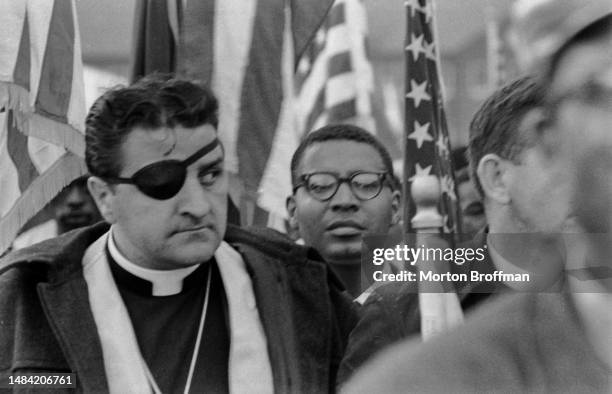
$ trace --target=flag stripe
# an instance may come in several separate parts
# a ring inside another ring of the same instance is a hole
[[[298,65],[298,60],[302,57],[309,46],[316,31],[326,19],[325,18],[335,0],[319,0],[313,1],[291,0],[291,25],[293,40],[294,64]]]
[[[242,111],[237,142],[237,151],[239,166],[239,172],[245,184],[246,192],[253,195],[257,192],[271,149],[283,98],[281,67],[283,32],[285,12],[283,0],[258,1],[248,65],[245,76],[241,100]]]
[[[249,53],[253,31],[257,1],[244,2],[244,0],[224,0],[216,3],[215,16],[214,45],[214,63],[212,87],[219,100],[221,110],[219,114],[219,136],[226,150],[225,165],[230,172],[238,175],[237,141],[241,115],[241,99],[245,74],[249,60]]]
[[[71,3],[66,1],[54,1],[51,20],[48,33],[47,49],[44,55],[38,93],[35,106],[35,111],[50,119],[64,123],[68,122],[67,115],[70,99],[71,89],[66,87],[72,87],[73,58],[74,28],[72,14]]]
[[[6,124],[7,134],[7,147],[8,153],[17,170],[18,182],[20,191],[23,192],[39,174],[32,162],[28,150],[27,143],[28,137],[23,134],[16,128],[13,116],[13,110],[9,110],[7,116]]]
[[[333,106],[328,109],[328,118],[330,123],[334,123],[336,119],[341,120],[346,120],[357,116],[356,105],[356,99],[352,99],[338,104]]]
[[[170,72],[174,70],[175,56],[175,43],[168,17],[168,9],[169,5],[161,1],[141,0],[136,2],[134,29],[135,35],[132,60],[130,80],[133,82],[143,76],[156,71],[161,72]],[[180,0],[167,0],[170,1],[182,1]]]
[[[8,135],[7,124],[7,111],[4,112],[0,112],[0,189],[2,194],[2,198],[0,198],[0,217],[3,217],[5,213],[9,211],[21,193],[19,186],[19,174],[14,162],[10,156],[7,144]],[[0,247],[0,253],[2,253],[1,249]],[[0,236],[0,241],[2,237]]]
[[[326,20],[325,26],[330,29],[336,26],[345,24],[346,18],[345,3],[340,1],[331,8],[329,15]]]
[[[313,40],[307,48],[302,59],[317,59],[324,50],[326,54],[334,53],[341,49],[328,47],[329,42],[339,41],[337,36],[339,28],[342,35],[346,35],[340,41],[348,45],[346,33],[344,29],[344,23],[346,22],[345,11],[345,4],[341,2],[336,2],[330,10],[329,14],[321,28],[316,33]],[[310,77],[310,73],[315,69],[309,66],[307,71],[302,73],[298,72],[296,79],[296,87],[297,91],[301,91],[304,82]],[[334,36],[328,38],[329,30],[337,27],[334,38]]]
[[[345,73],[351,72],[353,68],[352,66],[351,55],[349,52],[343,52],[332,55],[328,62],[328,75],[330,78]]]
[[[21,37],[18,50],[16,63],[13,74],[13,79],[14,83],[29,91],[30,87],[30,46],[29,27],[27,14],[25,14]]]
[[[183,32],[180,36],[177,58],[177,72],[181,75],[191,79],[195,79],[210,83],[212,77],[214,32],[215,0],[203,0],[199,1],[186,1],[183,17],[183,24],[182,28]]]
[[[348,73],[344,73],[329,79],[326,86],[326,108],[337,105],[343,102],[354,99],[356,95],[355,78],[352,72]],[[333,121],[338,121],[343,119],[336,119]]]
[[[321,115],[324,112],[326,104],[326,90],[324,89],[319,90],[319,91],[315,101],[308,115],[305,126],[304,135],[312,131],[316,121]]]
[[[291,193],[290,168],[291,153],[295,151],[301,138],[300,131],[295,126],[295,108],[294,85],[295,65],[293,49],[292,31],[290,9],[285,9],[287,23],[285,24],[282,58],[282,79],[284,95],[278,122],[275,132],[274,142],[259,186],[257,204],[270,213],[267,222],[263,225],[285,232],[287,228],[282,220],[286,215],[285,205],[286,197]]]

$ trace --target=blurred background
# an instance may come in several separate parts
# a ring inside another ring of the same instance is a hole
[[[445,86],[445,99],[450,139],[453,148],[466,145],[469,121],[480,103],[495,87],[495,79],[508,77],[491,75],[489,68],[496,55],[496,38],[501,36],[507,25],[507,20],[512,1],[504,0],[437,0],[435,13],[442,68],[442,76]],[[104,2],[93,0],[80,0],[76,3],[81,32],[83,57],[86,68],[86,96],[88,107],[106,87],[127,81],[131,52],[133,48],[133,32],[135,0]],[[381,103],[389,130],[400,142],[403,135],[404,45],[406,26],[406,14],[403,0],[363,0],[367,13],[369,53],[375,76],[376,100]],[[501,74],[512,72],[502,69]],[[507,53],[506,49],[501,48],[501,53]]]

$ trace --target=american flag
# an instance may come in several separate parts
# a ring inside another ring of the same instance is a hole
[[[0,254],[9,247],[20,228],[41,209],[66,185],[86,171],[83,159],[85,104],[80,40],[74,1],[64,0],[14,0],[2,2],[0,6],[0,100]]]
[[[299,57],[293,81],[294,88],[293,111],[293,130],[286,129],[276,136],[271,157],[259,189],[259,204],[271,213],[285,215],[285,198],[291,192],[289,170],[291,157],[301,139],[310,132],[324,125],[332,123],[350,123],[359,125],[370,131],[374,131],[374,119],[372,115],[373,72],[366,51],[367,21],[363,0],[336,0],[327,14],[321,26],[316,32],[303,54]],[[289,137],[293,138],[291,143],[287,143]]]
[[[326,124],[351,121],[359,123],[372,124],[372,112],[371,97],[373,89],[373,76],[372,69],[366,54],[366,43],[367,31],[365,10],[361,0],[337,0],[330,10],[323,25],[317,32],[313,40],[299,61],[296,74],[296,86],[298,106],[298,123],[306,133]]]
[[[361,0],[260,0],[246,2],[242,0],[173,0],[166,2],[140,0],[137,8],[135,61],[133,71],[134,78],[155,71],[176,71],[180,74],[209,82],[220,101],[219,136],[226,148],[226,166],[237,177],[233,178],[232,199],[240,207],[242,223],[270,225],[282,229],[282,219],[285,215],[285,199],[290,193],[290,159],[301,138],[314,127],[330,122],[350,121],[367,126],[372,126],[370,96],[373,84],[371,68],[365,53],[365,12]]]
[[[450,158],[451,149],[443,105],[442,88],[433,20],[434,16],[433,4],[431,0],[406,0],[407,22],[405,56],[406,71],[405,88],[405,147],[404,178],[405,188],[404,225],[408,232],[413,232],[410,223],[415,211],[414,203],[410,195],[410,185],[414,177],[422,175],[434,175],[438,177],[442,192],[439,209],[444,218],[444,233],[457,233],[459,229],[458,211],[456,207],[457,199],[455,191],[454,175]]]
[[[412,227],[412,222],[415,212],[415,204],[409,193],[411,184],[415,178],[425,175],[432,175],[438,178],[441,194],[438,208],[442,216],[443,232],[457,234],[458,213],[453,171],[450,158],[450,146],[443,106],[442,90],[435,37],[433,0],[406,0],[407,21],[406,44],[405,117],[406,137],[404,171],[404,185],[406,193],[404,209],[404,229],[406,233],[416,231]],[[440,284],[438,292],[429,292],[419,282],[419,305],[422,337],[425,341],[462,322],[463,315],[457,295],[451,290]],[[435,265],[427,264],[430,269]]]

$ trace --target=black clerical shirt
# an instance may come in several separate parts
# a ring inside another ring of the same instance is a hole
[[[230,341],[227,305],[223,284],[216,261],[212,260],[201,265],[184,279],[182,289],[178,294],[163,296],[152,296],[153,283],[130,273],[117,264],[107,252],[112,273],[126,307],[132,323],[141,353],[159,388],[164,393],[184,393],[189,367],[191,362],[204,303],[209,266],[211,264],[211,284],[207,310],[200,347],[192,380],[190,392],[223,393],[228,392],[228,368]]]

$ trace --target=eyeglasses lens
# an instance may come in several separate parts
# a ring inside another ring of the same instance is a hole
[[[315,173],[308,176],[306,186],[309,193],[314,197],[322,201],[325,201],[333,197],[337,191],[341,182],[347,181],[354,195],[361,200],[368,200],[377,196],[382,188],[382,181],[380,175],[376,173],[359,173],[354,175],[348,179],[341,179],[331,174],[323,173]]]

